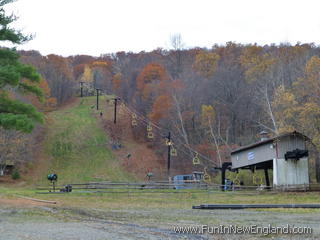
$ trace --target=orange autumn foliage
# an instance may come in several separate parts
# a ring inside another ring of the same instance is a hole
[[[158,97],[157,97],[153,104],[152,108],[152,112],[149,115],[149,119],[150,117],[151,121],[157,122],[162,119],[168,118],[169,111],[172,105],[172,99],[167,95],[162,95]]]
[[[42,78],[39,84],[39,86],[42,90],[44,94],[44,102],[40,102],[37,97],[31,96],[26,96],[26,98],[30,100],[32,104],[42,111],[51,111],[57,106],[57,102],[56,98],[52,97],[51,96],[51,90],[46,80]]]
[[[165,86],[168,79],[169,81],[169,77],[164,67],[157,63],[151,63],[147,65],[146,65],[138,76],[136,80],[137,82],[137,87],[144,99],[148,99],[150,95],[155,92],[159,92],[159,90],[165,89]]]
[[[80,78],[83,73],[86,66],[86,64],[80,64],[76,65],[73,69],[73,71],[75,79],[80,79]]]

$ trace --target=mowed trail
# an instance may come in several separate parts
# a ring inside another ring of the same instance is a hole
[[[95,97],[85,97],[87,98],[77,99],[70,104],[62,108],[52,112],[47,116],[46,129],[46,134],[39,157],[34,177],[36,182],[42,184],[47,182],[46,177],[48,173],[54,173],[58,174],[58,182],[62,184],[80,182],[96,181],[100,179],[114,181],[128,181],[136,178],[127,172],[122,165],[123,163],[114,155],[110,149],[107,135],[99,123],[99,115],[95,108]]]

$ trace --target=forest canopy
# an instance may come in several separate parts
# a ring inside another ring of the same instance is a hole
[[[181,143],[200,149],[218,163],[225,161],[232,148],[258,140],[260,131],[267,130],[271,136],[288,131],[297,130],[309,136],[320,149],[319,112],[319,94],[320,48],[312,44],[286,44],[261,46],[254,44],[245,45],[229,42],[224,45],[215,45],[210,49],[195,48],[191,49],[176,48],[172,50],[158,49],[151,52],[142,52],[138,53],[122,52],[95,57],[84,55],[65,57],[54,55],[42,56],[36,51],[21,51],[23,62],[34,65],[48,83],[53,98],[61,104],[79,93],[79,85],[81,81],[85,83],[85,95],[92,95],[98,87],[107,93],[117,94],[128,105],[161,126],[172,131]],[[179,161],[183,164],[183,155]]]

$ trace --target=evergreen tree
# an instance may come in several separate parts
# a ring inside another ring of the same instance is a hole
[[[32,94],[36,96],[41,100],[43,96],[41,89],[37,85],[40,80],[40,76],[33,67],[23,64],[19,61],[19,55],[14,47],[11,49],[0,46],[0,128],[17,130],[24,132],[31,132],[34,127],[35,122],[43,122],[43,115],[37,111],[35,107],[30,104],[26,104],[15,97],[19,94]],[[31,39],[31,37],[23,35],[21,32],[9,27],[8,25],[17,19],[14,15],[6,16],[3,6],[14,1],[15,0],[0,0],[0,41],[3,42],[7,41],[16,44],[21,44]]]

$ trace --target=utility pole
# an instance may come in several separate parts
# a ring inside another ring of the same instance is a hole
[[[171,144],[172,146],[171,138],[171,134],[170,130],[167,137],[168,141],[168,151],[167,164],[167,168],[168,176],[170,179],[170,173],[171,157]]]
[[[96,100],[96,109],[99,110],[99,90],[101,89],[96,88],[97,99]]]
[[[83,97],[83,83],[85,83],[81,81],[80,84],[81,97]]]
[[[114,101],[114,124],[116,124],[116,120],[117,108],[117,101],[121,99],[119,98],[115,98]]]
[[[195,129],[195,115],[193,115],[192,120],[192,125],[194,131]]]

